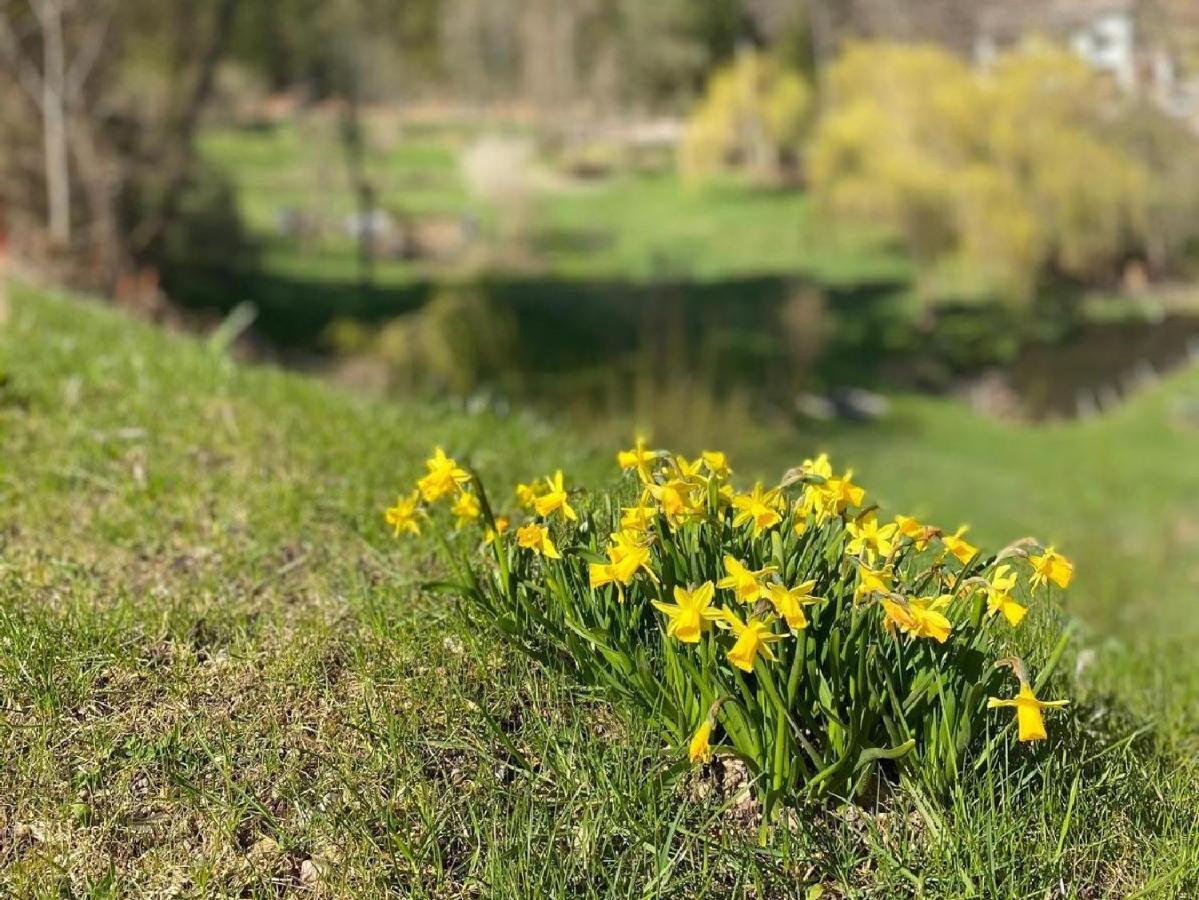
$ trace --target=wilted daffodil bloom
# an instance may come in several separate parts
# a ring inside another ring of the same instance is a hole
[[[776,657],[768,644],[781,640],[783,636],[772,632],[769,627],[769,622],[752,616],[747,622],[742,622],[738,615],[723,607],[715,619],[717,625],[734,633],[736,640],[733,646],[727,651],[727,657],[731,664],[746,672],[752,672],[756,658],[759,654],[768,661],[774,661]]]
[[[689,761],[693,764],[698,762],[707,763],[711,762],[712,754],[709,742],[713,726],[710,716],[702,722],[690,740],[688,748]]]
[[[894,524],[888,524],[880,527],[874,512],[845,523],[846,530],[851,539],[846,546],[846,552],[864,559],[872,564],[876,556],[887,557],[891,554],[894,545],[893,540],[898,527]]]
[[[395,505],[385,510],[385,519],[388,524],[393,526],[397,537],[404,531],[419,535],[420,531],[418,501],[419,503],[419,491],[415,490],[406,497],[398,497]]]
[[[935,530],[919,522],[915,517],[896,515],[895,523],[900,533],[912,541],[917,551],[922,551],[926,549],[929,539]]]
[[[765,491],[760,483],[756,483],[750,494],[733,495],[732,503],[736,513],[733,520],[734,527],[739,527],[751,523],[755,538],[764,530],[778,524],[782,518],[778,510],[779,500],[779,493],[777,489]]]
[[[618,466],[623,470],[635,469],[641,482],[649,482],[651,478],[651,467],[658,454],[646,448],[646,443],[643,437],[637,437],[634,448],[618,452],[617,457]]]
[[[1045,549],[1042,555],[1029,555],[1029,561],[1033,567],[1033,572],[1030,578],[1030,585],[1035,588],[1052,581],[1063,589],[1067,588],[1072,579],[1074,572],[1074,567],[1071,561],[1060,554],[1051,546]]]
[[[479,498],[472,493],[463,491],[450,509],[456,520],[455,529],[460,529],[471,523],[481,515],[481,508]]]
[[[675,604],[668,604],[657,601],[652,602],[653,606],[668,617],[667,628],[667,635],[675,638],[684,643],[697,643],[706,622],[718,614],[710,608],[716,592],[712,581],[707,581],[693,590],[687,590],[680,586],[675,586],[673,592]]]
[[[822,598],[812,596],[811,592],[816,583],[814,579],[788,589],[782,584],[773,584],[768,587],[768,598],[776,612],[787,624],[792,631],[797,631],[807,627],[808,623],[803,606],[822,602]]]
[[[874,594],[889,594],[892,589],[893,569],[889,566],[876,570],[866,565],[858,565],[859,580],[854,593],[855,602]]]
[[[989,698],[987,705],[988,709],[1012,707],[1016,708],[1019,741],[1034,741],[1047,739],[1047,734],[1041,710],[1045,708],[1059,708],[1068,705],[1067,700],[1045,701],[1038,700],[1028,682],[1021,680],[1021,687],[1015,699]]]
[[[941,540],[946,550],[956,558],[962,565],[966,565],[978,552],[978,548],[966,541],[962,536],[968,530],[968,526],[962,524],[953,535],[943,535]]]
[[[554,559],[561,559],[561,556],[551,539],[547,527],[537,523],[530,523],[517,529],[516,535],[518,545],[522,548],[531,550],[535,553]]]
[[[1012,627],[1018,625],[1028,612],[1027,608],[1013,599],[1010,593],[1017,583],[1017,576],[1009,565],[1001,565],[993,572],[986,589],[989,616],[1001,612]]]
[[[426,502],[434,502],[444,495],[451,493],[470,480],[470,474],[453,460],[447,456],[441,447],[436,447],[433,456],[426,461],[427,474],[418,480],[418,489]]]
[[[744,564],[727,553],[723,558],[723,564],[727,575],[716,583],[716,587],[732,590],[738,600],[744,603],[752,603],[760,598],[768,598],[768,590],[762,580],[766,575],[778,570],[776,566],[768,566],[758,570],[751,570]]]
[[[496,523],[494,528],[488,527],[484,533],[484,543],[487,545],[494,543],[498,536],[508,532],[510,525],[510,521],[508,517],[504,516],[496,516],[494,522]]]

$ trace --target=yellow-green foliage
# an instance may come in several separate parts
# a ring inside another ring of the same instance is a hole
[[[690,118],[680,150],[680,167],[686,177],[703,177],[725,169],[743,169],[760,178],[773,179],[798,155],[811,109],[811,91],[801,76],[769,56],[749,51],[739,55],[732,64],[715,72],[709,80],[704,97]]]
[[[944,50],[929,46],[862,44],[851,47],[829,72],[831,106],[817,129],[809,155],[809,176],[819,197],[837,215],[883,223],[898,231],[919,260],[936,268],[963,266],[1014,296],[1028,297],[1040,276],[1050,271],[1087,281],[1112,276],[1127,250],[1144,242],[1146,173],[1135,159],[1104,136],[1104,117],[1115,103],[1104,81],[1070,53],[1043,43],[1033,43],[1005,55],[988,71],[976,71]]]
[[[397,386],[410,388],[428,386],[448,388],[462,395],[474,390],[484,381],[508,374],[516,327],[509,313],[499,308],[481,292],[469,287],[446,286],[442,288],[420,309],[391,320],[374,332],[357,323],[342,319],[334,322],[326,332],[326,340],[337,351],[346,354],[364,354],[384,363],[392,380]]]

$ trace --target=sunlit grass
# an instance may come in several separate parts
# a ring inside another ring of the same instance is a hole
[[[748,275],[803,275],[823,283],[854,284],[866,281],[903,279],[911,272],[908,262],[878,234],[859,227],[831,229],[802,191],[760,188],[728,179],[705,185],[685,185],[672,170],[647,173],[619,172],[598,181],[573,183],[555,175],[532,197],[532,223],[526,236],[533,262],[542,272],[564,278],[685,279],[712,280]],[[290,207],[325,216],[333,233],[355,208],[334,121],[308,117],[267,129],[224,129],[207,131],[200,142],[204,157],[236,185],[239,205],[253,233],[270,239],[280,210]],[[410,216],[439,215],[473,218],[486,229],[493,212],[465,189],[458,156],[471,134],[458,130],[410,133],[396,126],[368,155],[367,170],[383,209]],[[331,234],[316,254],[284,241],[271,239],[265,267],[274,273],[316,279],[351,279],[356,276],[354,246],[343,236]],[[429,265],[380,260],[375,273],[380,283],[402,282],[430,272]]]
[[[899,400],[889,425],[763,437],[740,468],[770,473],[825,446],[888,502],[949,525],[969,514],[980,541],[999,542],[1022,528],[1060,542],[1079,564],[1069,604],[1089,625],[1072,660],[1074,707],[1060,736],[1028,758],[995,759],[940,805],[909,789],[879,796],[862,810],[820,805],[760,846],[721,784],[672,785],[665,775],[674,753],[632,717],[620,717],[549,670],[510,654],[460,618],[446,597],[425,595],[417,585],[440,575],[427,544],[397,546],[377,511],[417,475],[428,446],[442,440],[492,483],[507,483],[557,464],[597,485],[613,467],[610,455],[533,417],[470,414],[448,403],[377,404],[272,368],[244,368],[195,340],[165,335],[80,301],[18,290],[0,348],[0,751],[0,891],[25,896],[152,894],[275,896],[313,876],[328,895],[473,896],[794,896],[819,883],[827,896],[1193,896],[1199,893],[1193,717],[1199,686],[1182,656],[1146,652],[1187,640],[1197,560],[1188,499],[1198,496],[1186,407],[1197,396],[1194,372],[1157,386],[1108,420],[1036,430],[979,421],[952,403]]]

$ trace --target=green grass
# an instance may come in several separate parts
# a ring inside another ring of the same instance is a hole
[[[745,454],[742,473],[770,470],[827,445],[885,500],[947,522],[970,517],[982,539],[1000,541],[1034,531],[1059,539],[1080,565],[1071,607],[1086,623],[1079,649],[1096,651],[1067,686],[1076,703],[1046,747],[1014,747],[941,804],[906,789],[882,791],[869,809],[816,807],[758,845],[755,830],[708,776],[674,784],[665,775],[676,753],[642,725],[496,643],[484,622],[463,621],[447,599],[419,587],[437,574],[431,546],[392,542],[379,511],[415,474],[427,448],[440,441],[498,484],[561,464],[581,483],[604,484],[612,456],[533,417],[473,415],[451,404],[374,403],[289,373],[241,366],[201,341],[163,334],[76,299],[20,290],[0,342],[0,751],[0,891],[19,896],[279,896],[316,870],[315,895],[435,897],[801,896],[814,884],[833,897],[1179,897],[1199,894],[1194,664],[1173,650],[1197,636],[1189,611],[1197,575],[1195,430],[1181,416],[1199,388],[1195,372],[1157,386],[1108,420],[1036,430],[980,422],[949,402],[900,400],[889,424],[804,436],[763,435]]]
[[[563,183],[558,178],[534,194],[529,239],[534,266],[539,273],[569,279],[655,279],[684,277],[708,281],[751,275],[805,276],[822,283],[855,284],[864,281],[903,279],[911,273],[906,259],[877,235],[857,229],[829,229],[801,191],[762,189],[731,181],[689,187],[672,171],[641,174],[624,172],[595,182]],[[280,276],[320,280],[353,280],[356,276],[355,249],[346,238],[329,234],[315,253],[273,236],[278,211],[290,206],[322,216],[335,231],[354,207],[333,120],[313,114],[269,129],[225,128],[206,131],[200,139],[202,157],[231,180],[249,231],[265,240],[264,268]],[[468,192],[459,168],[459,155],[474,137],[471,129],[449,128],[415,131],[368,120],[373,136],[366,166],[382,208],[412,216],[435,215],[472,216],[487,226],[494,213]],[[380,261],[375,272],[380,284],[399,284],[438,272],[437,266],[403,261]]]

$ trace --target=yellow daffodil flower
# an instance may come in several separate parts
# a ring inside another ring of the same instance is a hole
[[[897,629],[908,634],[915,623],[909,614],[906,606],[897,600],[885,596],[880,602],[885,614],[883,625],[887,632],[893,636]]]
[[[1030,585],[1035,588],[1052,581],[1063,589],[1067,588],[1073,577],[1074,571],[1073,563],[1068,559],[1060,554],[1051,546],[1045,549],[1041,556],[1030,555],[1029,560],[1033,567],[1033,572],[1030,578]]]
[[[521,508],[529,510],[534,509],[536,501],[542,494],[541,484],[536,481],[530,484],[518,483],[515,489],[515,494],[518,502]]]
[[[865,490],[852,482],[852,470],[839,477],[829,477],[821,487],[822,501],[822,515],[837,515],[850,506],[859,507],[863,504],[865,496]]]
[[[673,592],[675,604],[668,604],[657,601],[652,602],[653,606],[668,617],[667,628],[667,635],[675,638],[684,643],[698,643],[704,626],[713,616],[711,605],[715,595],[715,589],[712,581],[707,581],[693,590],[687,590],[679,586],[675,586]]]
[[[652,496],[658,501],[660,509],[672,526],[678,526],[689,518],[703,513],[701,503],[696,501],[694,497],[695,485],[682,480],[674,479],[662,485],[650,484],[648,488]]]
[[[655,452],[647,449],[644,438],[638,437],[633,448],[629,450],[618,451],[617,462],[622,470],[635,469],[641,481],[647,483],[651,480],[651,467],[654,461],[659,455]]]
[[[693,764],[700,762],[705,764],[711,762],[712,754],[709,742],[713,725],[710,718],[705,718],[690,740],[688,748],[689,761]]]
[[[802,535],[807,529],[808,519],[814,517],[817,522],[821,522],[827,519],[824,494],[822,490],[823,485],[808,484],[804,488],[800,498],[796,500],[794,508],[795,515],[794,530],[796,534]]]
[[[939,597],[909,598],[905,604],[889,597],[884,597],[881,602],[886,616],[884,625],[891,634],[897,629],[910,637],[927,637],[943,643],[947,640],[952,629],[952,624],[940,611],[950,604],[953,598],[947,594]]]
[[[456,520],[455,528],[460,529],[471,523],[481,515],[481,506],[478,497],[472,493],[462,491],[450,509]]]
[[[768,661],[774,661],[776,658],[769,645],[774,642],[782,640],[783,636],[775,633],[770,630],[768,621],[751,616],[747,622],[742,622],[738,616],[727,609],[721,609],[715,621],[719,627],[732,631],[736,637],[736,641],[726,654],[730,663],[745,672],[752,672],[756,658],[759,654]]]
[[[948,638],[952,628],[951,622],[940,610],[947,608],[953,600],[952,595],[942,595],[938,597],[912,598],[908,601],[909,611],[914,623],[910,633],[914,636],[932,638],[943,644]]]
[[[828,479],[832,477],[832,467],[827,453],[821,453],[814,459],[805,459],[800,466],[805,475],[814,475],[824,479]]]
[[[778,583],[769,586],[768,597],[776,612],[787,624],[793,632],[806,628],[809,623],[802,607],[815,603],[822,602],[822,598],[812,596],[811,592],[817,582],[810,580],[790,589]]]
[[[926,549],[930,538],[934,530],[920,522],[915,517],[896,515],[895,522],[900,533],[912,541],[917,551],[922,551]]]
[[[964,525],[959,527],[954,535],[944,535],[941,539],[942,543],[948,552],[958,559],[962,565],[968,564],[978,552],[978,548],[966,541],[962,536],[969,528]]]
[[[418,501],[419,503],[419,490],[414,490],[410,495],[398,497],[395,505],[385,510],[385,521],[394,528],[397,537],[404,531],[419,535],[420,531]]]
[[[529,523],[516,530],[517,544],[522,548],[531,550],[536,554],[553,559],[561,559],[561,555],[553,543],[545,526],[537,523]]]
[[[441,447],[436,447],[433,456],[426,461],[427,474],[418,480],[418,488],[425,501],[431,503],[445,495],[457,491],[464,484],[470,480],[470,474],[453,460],[447,456]]]
[[[859,581],[855,589],[854,599],[857,601],[875,594],[889,594],[892,590],[893,571],[889,566],[879,570],[873,569],[865,565],[859,565],[858,570]]]
[[[769,591],[762,580],[768,574],[777,571],[777,566],[767,566],[759,570],[751,570],[744,564],[727,553],[723,558],[724,569],[727,574],[716,583],[716,587],[732,590],[737,599],[743,603],[752,603],[761,598],[768,598]]]
[[[673,474],[677,479],[695,484],[704,484],[704,477],[702,471],[704,464],[702,457],[698,458],[691,462],[681,455],[674,455],[672,461]]]
[[[889,557],[893,549],[893,539],[898,527],[894,524],[888,524],[880,527],[876,516],[872,513],[847,522],[845,528],[851,539],[846,546],[846,553],[865,559],[868,564],[873,564],[875,556]]]
[[[561,512],[564,518],[573,521],[577,521],[577,515],[568,502],[568,496],[564,486],[563,472],[558,469],[553,476],[546,479],[548,490],[534,501],[534,507],[538,515],[546,518],[555,512]]]
[[[725,453],[721,451],[708,451],[706,450],[701,453],[702,460],[707,467],[710,473],[717,478],[723,480],[728,478],[732,474],[732,470],[728,463],[727,458]]]
[[[782,518],[778,510],[779,491],[777,489],[765,491],[760,483],[756,483],[750,494],[735,495],[731,501],[736,512],[733,521],[734,528],[748,524],[752,525],[754,537],[760,536],[761,532],[779,523]]]
[[[620,529],[639,532],[649,532],[657,515],[657,510],[654,506],[636,506],[623,508],[620,523]]]
[[[613,542],[607,549],[609,563],[589,563],[589,582],[592,589],[611,583],[617,583],[621,588],[621,596],[623,599],[623,586],[628,585],[639,570],[644,570],[656,583],[657,579],[650,566],[651,555],[648,548],[638,542],[642,535],[628,531],[611,535]]]
[[[498,536],[508,532],[510,525],[510,521],[508,517],[504,516],[499,516],[495,518],[495,528],[486,528],[484,535],[484,543],[487,545],[494,543]]]
[[[1011,707],[1016,709],[1018,732],[1018,738],[1021,742],[1043,740],[1048,737],[1041,710],[1045,708],[1059,708],[1068,705],[1067,700],[1041,701],[1036,697],[1031,687],[1027,682],[1021,681],[1021,686],[1017,696],[1012,699],[988,698],[987,709]]]
[[[1017,583],[1017,576],[1010,565],[1001,565],[993,573],[986,588],[988,615],[1002,613],[1010,625],[1015,626],[1019,624],[1028,612],[1027,608],[1014,600],[1010,593]]]

